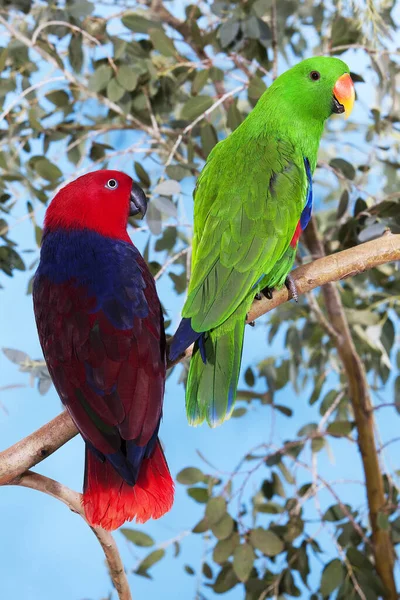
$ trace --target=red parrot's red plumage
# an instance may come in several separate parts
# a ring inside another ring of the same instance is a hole
[[[40,262],[34,281],[33,295],[36,320],[41,344],[51,377],[60,396],[86,443],[86,462],[83,501],[87,518],[91,525],[98,525],[111,530],[134,518],[139,522],[161,516],[172,507],[174,487],[158,437],[162,408],[166,366],[163,316],[154,281],[142,257],[131,241],[126,231],[128,215],[146,211],[146,199],[141,189],[126,175],[117,171],[103,170],[86,175],[69,184],[57,194],[47,210]]]

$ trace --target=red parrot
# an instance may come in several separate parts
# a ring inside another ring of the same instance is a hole
[[[111,530],[134,518],[141,523],[151,518],[159,518],[172,507],[174,486],[158,437],[164,391],[166,367],[166,347],[163,317],[153,278],[139,252],[130,240],[127,231],[128,216],[146,212],[146,196],[127,174],[111,170],[101,170],[83,176],[61,189],[54,198],[46,212],[40,262],[34,279],[33,294],[34,309],[40,342],[51,377],[60,397],[85,441],[86,451],[83,503],[87,520],[92,525]]]

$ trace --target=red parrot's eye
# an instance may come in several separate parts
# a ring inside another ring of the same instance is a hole
[[[317,71],[312,71],[310,74],[310,78],[314,81],[316,81],[320,79],[320,73]]]
[[[111,190],[113,190],[117,188],[118,187],[118,183],[115,179],[111,179],[106,183],[105,187]]]

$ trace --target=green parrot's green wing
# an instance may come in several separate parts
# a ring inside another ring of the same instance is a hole
[[[195,225],[191,276],[188,297],[183,310],[183,317],[191,317],[192,328],[197,331],[207,331],[221,325],[243,301],[261,276],[269,273],[288,248],[305,203],[307,182],[303,159],[290,142],[278,139],[261,137],[248,143],[233,134],[214,148],[199,178],[195,193]]]

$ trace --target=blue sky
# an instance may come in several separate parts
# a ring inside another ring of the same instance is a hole
[[[2,487],[0,491],[0,511],[2,527],[2,572],[0,582],[0,596],[9,600],[16,598],[26,600],[101,600],[112,590],[101,549],[93,535],[81,519],[56,500],[34,491],[15,487]],[[184,390],[177,382],[179,372],[178,368],[168,380],[161,436],[173,477],[185,466],[197,466],[206,472],[214,472],[198,457],[197,449],[221,471],[230,472],[245,453],[252,447],[269,439],[270,409],[254,404],[244,418],[231,420],[216,430],[188,427],[184,411]],[[7,447],[36,429],[59,413],[62,406],[53,387],[44,398],[28,385],[28,378],[0,354],[0,386],[19,383],[27,387],[1,392],[0,399],[7,409],[8,415],[0,409],[0,429],[1,449]],[[169,556],[154,567],[152,581],[133,575],[129,576],[133,597],[137,600],[146,596],[175,600],[179,593],[183,598],[194,598],[198,579],[183,572],[183,565],[188,564],[197,569],[205,549],[200,536],[187,536],[182,541],[182,553],[176,558],[172,558],[172,547],[167,547]],[[17,273],[13,279],[1,279],[6,288],[1,293],[0,327],[2,346],[25,350],[33,359],[41,356],[33,315],[31,297],[25,294],[30,273]],[[177,484],[175,503],[171,512],[159,521],[136,527],[153,535],[158,544],[184,534],[202,517],[204,508],[188,498],[184,486]],[[83,475],[83,441],[77,437],[36,468],[38,472],[61,481],[72,489],[81,490]],[[289,387],[275,397],[277,402],[291,407],[295,412],[292,420],[276,413],[276,444],[295,435],[300,425],[318,419],[317,409],[309,407],[307,401],[312,390],[306,389],[298,397]],[[318,456],[320,472],[331,480],[344,479],[358,480],[362,478],[358,453],[354,451],[349,455],[347,441],[332,441],[334,460],[325,450]],[[271,346],[267,347],[265,319],[260,319],[254,329],[247,328],[243,365],[256,364],[267,355],[285,355],[281,335]],[[354,112],[353,120],[365,125],[368,121],[368,106],[373,106],[375,78],[367,66],[367,61],[352,51],[345,55],[353,71],[362,72],[368,83],[360,87],[362,98]],[[159,293],[176,324],[184,297],[177,298],[172,291],[168,277],[159,282]],[[145,553],[128,543],[117,531],[115,535],[127,570],[132,570]],[[24,248],[35,248],[31,224],[26,220],[15,224],[10,236]],[[364,489],[355,483],[336,487],[343,501],[347,499],[365,508]],[[379,423],[385,440],[396,436],[398,422],[390,409],[379,411]],[[189,216],[192,211],[191,193],[194,181],[187,180],[182,201]],[[332,541],[325,533],[318,538],[328,556],[332,555]],[[132,174],[132,156],[112,165]],[[132,240],[142,250],[147,240],[147,233],[137,233]],[[243,598],[243,588],[239,586],[225,596],[229,600]],[[250,494],[256,489],[256,482],[269,474],[264,467],[260,474],[248,488]],[[324,491],[320,498],[327,507],[335,501]],[[393,384],[391,380],[385,391],[387,399],[391,402]],[[301,482],[311,481],[310,473],[299,474]],[[24,214],[24,202],[20,202],[16,219]],[[343,143],[340,154],[345,158],[350,148]],[[332,151],[331,134],[323,152]],[[330,129],[341,131],[342,125],[338,120]],[[113,137],[111,141],[125,144],[133,142]],[[315,584],[318,580],[318,568],[310,579]],[[315,518],[315,511],[310,507],[307,517]],[[352,141],[359,142],[363,137],[356,134]],[[43,211],[38,211],[38,219],[43,218]],[[344,141],[339,132],[337,139]]]

